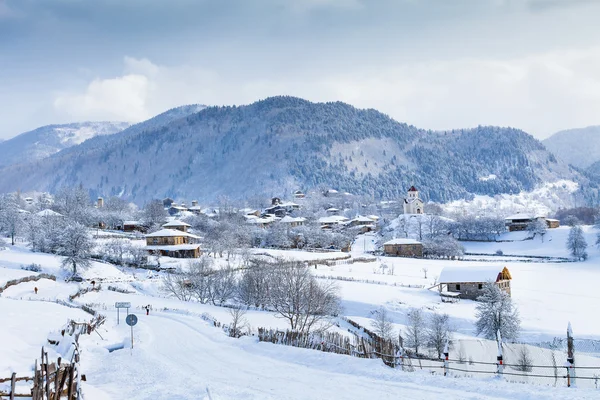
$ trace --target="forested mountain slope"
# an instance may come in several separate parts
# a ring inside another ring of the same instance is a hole
[[[344,103],[314,103],[294,97],[272,97],[246,106],[209,107],[182,117],[136,129],[130,128],[118,134],[104,138],[101,146],[85,143],[44,160],[0,171],[0,191],[37,189],[53,191],[64,185],[82,185],[90,190],[92,195],[120,195],[141,203],[149,199],[167,196],[212,201],[222,195],[237,198],[288,194],[296,188],[332,187],[353,193],[388,199],[403,196],[410,185],[417,185],[426,199],[445,201],[476,194],[514,193],[532,189],[540,182],[569,179],[591,186],[586,178],[555,157],[537,140],[522,131],[510,128],[487,127],[443,132],[426,131],[398,122],[375,110],[361,110]]]

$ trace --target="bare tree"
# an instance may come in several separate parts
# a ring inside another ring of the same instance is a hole
[[[270,277],[274,283],[270,289],[270,305],[278,315],[288,321],[292,330],[308,333],[314,328],[322,329],[330,316],[339,314],[341,308],[337,285],[332,282],[321,283],[311,274],[308,268],[299,263],[288,263],[280,262],[272,271]]]
[[[382,338],[386,340],[391,340],[394,335],[394,328],[393,324],[388,315],[387,310],[383,307],[379,307],[378,309],[371,312],[373,319],[371,325],[375,333]]]
[[[142,218],[144,225],[148,226],[152,230],[156,230],[160,229],[161,225],[165,223],[167,215],[167,213],[164,208],[162,201],[158,200],[152,200],[146,204],[142,212]]]
[[[185,275],[180,269],[176,273],[168,273],[163,277],[162,282],[162,290],[168,294],[173,296],[179,300],[184,301],[189,301],[193,298],[192,283]]]
[[[426,328],[425,319],[422,310],[414,308],[409,311],[407,315],[407,319],[408,319],[406,328],[405,333],[406,340],[405,341],[407,346],[415,350],[415,354],[419,354],[419,349],[423,346],[426,339]]]
[[[243,330],[248,327],[248,323],[245,317],[247,311],[238,306],[234,306],[233,308],[230,308],[229,313],[232,321],[229,327],[229,336],[238,338],[243,335]]]
[[[211,303],[215,305],[221,305],[234,298],[237,289],[236,284],[237,284],[234,271],[229,265],[225,269],[215,270],[212,274],[208,275],[208,298]]]
[[[424,267],[423,266],[422,271],[424,274],[424,279],[427,279],[428,267]]]
[[[533,368],[533,362],[531,358],[529,349],[526,345],[522,345],[520,348],[517,359],[515,369],[522,372],[532,372]]]
[[[544,237],[547,231],[547,225],[545,221],[543,220],[537,219],[527,225],[527,229],[534,239],[536,235],[539,235],[541,239],[542,242],[544,242]]]
[[[249,266],[243,273],[238,284],[237,299],[242,303],[248,306],[262,307],[264,308],[269,302],[269,280],[270,267],[261,265],[255,262],[250,262]]]
[[[426,333],[426,340],[429,347],[435,350],[438,358],[441,358],[445,345],[451,338],[451,332],[449,322],[449,316],[446,314],[439,314],[435,313],[430,316]]]

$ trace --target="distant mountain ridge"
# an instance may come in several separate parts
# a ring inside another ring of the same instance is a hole
[[[28,132],[23,133],[8,140],[0,141],[0,167],[8,166],[14,164],[39,160],[56,153],[62,150],[82,143],[89,139],[99,136],[108,136],[126,129],[131,124],[124,122],[83,122],[79,123],[74,123],[44,126]]]
[[[341,102],[315,103],[294,97],[277,96],[243,106],[209,107],[198,110],[191,108],[168,112],[109,137],[95,138],[34,163],[0,170],[0,191],[16,190],[16,181],[22,190],[56,190],[62,186],[84,185],[92,195],[117,195],[142,203],[153,198],[172,197],[211,202],[222,196],[240,199],[288,194],[299,188],[331,187],[351,193],[386,199],[403,198],[408,187],[416,184],[425,199],[444,201],[466,198],[474,194],[516,193],[531,190],[541,183],[564,179],[578,182],[588,198],[596,196],[595,183],[557,158],[532,136],[513,128],[486,127],[442,132],[426,131],[394,120],[373,109],[362,110]]]
[[[591,126],[584,128],[566,130],[558,132],[543,141],[543,144],[558,157],[562,159],[566,162],[580,168],[587,168],[596,162],[600,162],[600,125],[598,126]]]

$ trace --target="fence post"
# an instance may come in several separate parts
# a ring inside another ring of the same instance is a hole
[[[570,322],[569,321],[567,331],[567,360],[565,366],[567,369],[567,387],[576,387],[576,379],[575,362],[574,355],[575,351],[574,346],[574,341],[572,329]]]
[[[498,328],[497,335],[498,342],[497,363],[497,374],[499,378],[501,378],[503,374],[503,368],[504,370],[503,361],[503,357],[502,340],[500,331]]]
[[[449,342],[447,339],[445,345],[443,352],[444,356],[444,366],[443,364],[444,370],[444,376],[448,376],[447,375],[449,371]]]
[[[11,376],[11,381],[10,396],[10,400],[14,400],[15,396],[15,390],[16,378],[16,374],[14,371]]]
[[[397,366],[399,366],[402,370],[404,366],[403,352],[403,348],[401,347],[400,346],[396,354],[396,358],[398,359],[398,363]]]

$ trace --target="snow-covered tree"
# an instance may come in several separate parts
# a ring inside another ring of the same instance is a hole
[[[582,228],[578,225],[574,225],[576,226],[571,227],[567,240],[567,247],[569,250],[571,255],[579,259],[587,259],[587,255],[586,251],[587,247],[587,243],[584,237]]]
[[[142,211],[142,221],[144,225],[148,226],[151,231],[157,230],[166,222],[167,213],[164,208],[162,201],[158,200],[150,200],[144,207]]]
[[[75,222],[67,225],[61,235],[57,253],[64,257],[62,264],[63,268],[72,270],[73,274],[77,274],[77,268],[87,268],[90,264],[90,258],[93,247],[93,243],[86,227],[79,223]]]
[[[493,283],[486,283],[483,287],[481,296],[477,299],[479,303],[476,307],[476,329],[477,335],[482,335],[486,338],[492,340],[497,340],[497,332],[500,331],[501,337],[508,340],[515,340],[519,336],[520,330],[520,319],[518,311],[513,304],[510,296]]]
[[[547,231],[547,225],[545,221],[538,219],[537,219],[532,222],[528,224],[527,228],[528,232],[535,238],[538,234],[540,237],[542,242],[544,241],[544,237]]]
[[[0,196],[0,231],[10,237],[12,246],[13,244],[14,246],[16,237],[23,229],[23,218],[19,206],[16,195],[11,194],[8,194]]]

